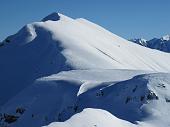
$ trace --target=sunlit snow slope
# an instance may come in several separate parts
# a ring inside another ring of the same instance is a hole
[[[53,13],[42,20],[42,22],[36,22],[25,26],[16,34],[9,37],[1,44],[0,51],[0,59],[1,57],[0,66],[0,83],[6,85],[0,85],[0,95],[1,101],[0,103],[4,103],[5,99],[9,99],[9,97],[14,95],[20,90],[32,82],[37,78],[59,72],[63,70],[78,69],[89,69],[93,68],[108,69],[127,69],[148,70],[166,72],[170,71],[170,54],[163,53],[161,52],[148,49],[129,42],[111,33],[103,28],[83,19],[79,19],[75,20],[58,13]],[[14,87],[9,94],[5,92],[10,89],[11,85]]]
[[[163,74],[159,72],[170,72],[170,54],[140,46],[115,35],[101,27],[84,19],[73,19],[58,13],[52,13],[41,21],[32,23],[25,26],[16,34],[8,37],[0,44],[0,108],[0,119],[0,127],[10,126],[11,127],[39,127],[44,126],[56,121],[57,122],[48,126],[53,127],[63,126],[70,127],[75,126],[79,127],[83,126],[94,127],[112,126],[112,123],[122,123],[120,127],[125,125],[130,126],[138,126],[151,125],[160,125],[155,123],[163,123],[164,127],[168,127],[170,123],[167,118],[169,109],[169,81],[168,74]],[[159,86],[163,89],[157,89],[157,86]],[[149,73],[160,73],[158,74],[147,74]],[[95,119],[94,113],[98,117]],[[161,104],[166,106],[162,108]],[[108,115],[108,119],[104,118]],[[92,114],[93,117],[88,117]],[[78,121],[84,121],[84,123]]]

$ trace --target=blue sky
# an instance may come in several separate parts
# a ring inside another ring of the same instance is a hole
[[[166,34],[170,34],[170,0],[0,0],[0,40],[2,40],[7,36],[15,33],[22,27],[26,24],[35,21],[40,21],[44,17],[49,14],[53,12],[59,12],[64,14],[73,18],[77,18],[82,17],[87,19],[104,27],[114,33],[125,38],[135,38],[142,37],[148,39],[155,37],[159,37]]]

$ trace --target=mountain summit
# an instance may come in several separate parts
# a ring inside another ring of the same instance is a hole
[[[84,19],[73,19],[62,14],[58,13],[52,13],[41,21],[32,23],[26,25],[15,34],[6,38],[0,46],[0,127],[40,127],[44,126],[53,127],[115,127],[169,127],[170,123],[169,120],[170,108],[169,104],[170,100],[170,74],[166,74],[170,72],[170,54],[140,46],[124,39],[89,21]]]
[[[42,21],[47,21],[51,20],[52,21],[56,21],[60,20],[60,17],[58,13],[55,12],[42,19]]]
[[[137,44],[147,47],[148,43],[147,45],[147,40],[142,38],[137,38],[139,39],[132,39],[128,41],[131,41]]]
[[[166,35],[161,38],[161,39],[165,41],[170,41],[170,35]]]

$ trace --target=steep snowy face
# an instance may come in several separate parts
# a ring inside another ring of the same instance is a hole
[[[169,74],[163,74],[157,72],[170,72],[170,54],[146,48],[130,42],[114,34],[95,24],[84,19],[73,19],[58,13],[53,13],[46,17],[41,22],[37,22],[24,26],[17,34],[7,37],[0,45],[0,122],[0,126],[4,127],[8,126],[13,127],[39,127],[44,126],[57,121],[48,126],[57,127],[81,127],[85,126],[102,127],[111,127],[117,123],[118,127],[132,127],[140,126],[169,127],[170,101],[170,83]],[[162,39],[168,41],[167,36]],[[159,74],[148,74],[154,72]]]
[[[161,51],[168,52],[169,54],[170,50],[170,36],[168,35],[166,35],[160,38],[155,38],[148,41],[145,40],[144,42],[142,38],[142,40],[140,39],[132,39],[129,41],[131,41],[137,44],[147,47],[152,49],[156,49]]]
[[[40,22],[29,24],[24,27],[16,34],[7,38],[4,42],[4,46],[1,47],[2,54],[8,54],[5,52],[9,52],[9,48],[15,52],[20,52],[21,54],[18,58],[22,57],[24,50],[28,54],[37,55],[44,54],[48,55],[49,53],[53,54],[54,59],[57,59],[57,63],[61,63],[64,67],[60,67],[55,71],[59,71],[67,69],[87,69],[91,68],[116,69],[131,69],[161,71],[165,71],[170,70],[169,66],[162,61],[169,59],[170,55],[147,49],[130,43],[126,40],[119,37],[113,34],[101,27],[95,24],[83,19],[79,19],[75,20],[61,14],[53,13],[46,17]],[[66,59],[62,61],[58,59],[58,54],[61,58],[59,59]],[[141,40],[141,44],[145,42],[145,40]],[[55,60],[50,62],[56,63],[56,60]],[[59,66],[56,64],[56,68]],[[30,62],[32,61],[30,58]]]
[[[52,13],[52,14],[44,18],[41,22],[37,22],[24,26],[19,32],[14,35],[8,37],[4,40],[0,46],[0,83],[5,85],[0,85],[0,95],[1,99],[0,104],[6,103],[6,100],[13,96],[18,92],[33,82],[38,78],[51,75],[57,73],[61,71],[83,69],[124,69],[143,70],[147,70],[163,72],[170,72],[170,54],[168,54],[153,50],[149,49],[130,43],[126,40],[122,38],[115,35],[101,27],[95,24],[83,19],[79,19],[75,20],[61,14],[57,13]],[[13,88],[10,93],[6,93],[12,86]]]

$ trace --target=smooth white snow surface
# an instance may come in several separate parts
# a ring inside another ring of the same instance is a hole
[[[56,127],[110,127],[114,126],[119,127],[135,127],[139,126],[146,127],[170,127],[169,115],[170,111],[170,74],[170,54],[140,46],[115,35],[101,27],[84,19],[73,19],[58,13],[53,13],[46,17],[40,22],[36,22],[26,25],[17,33],[7,38],[0,47],[0,119],[0,127],[39,127],[43,126]],[[17,121],[8,122],[14,119],[13,116],[17,117]],[[25,111],[19,113],[17,109]]]
[[[154,127],[156,126],[149,123],[144,123],[142,122],[137,125],[131,123],[117,118],[108,112],[104,110],[100,109],[96,109],[88,108],[86,110],[85,108],[82,112],[75,115],[67,121],[63,123],[64,122],[55,122],[51,124],[48,126],[43,126],[46,127]],[[78,121],[80,122],[77,122]]]
[[[108,112],[104,110],[98,109],[86,108],[88,109],[84,109],[82,112],[75,115],[67,121],[63,123],[64,122],[60,122],[56,123],[58,122],[55,123],[55,122],[49,125],[48,127],[114,127],[112,126],[121,127],[134,127],[136,126],[128,122],[117,118]],[[80,122],[77,122],[78,121]]]

